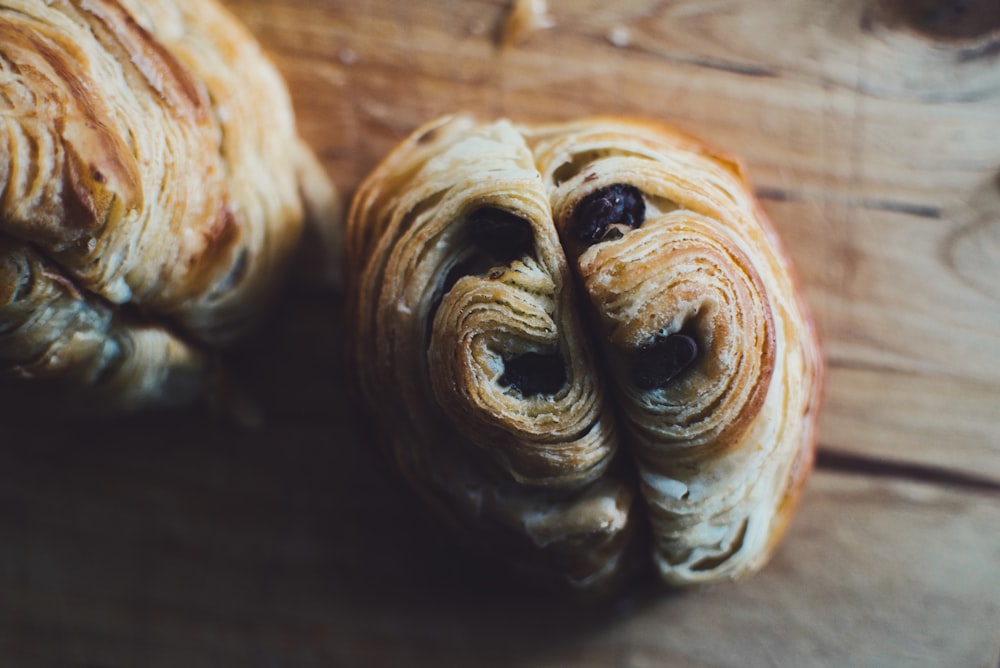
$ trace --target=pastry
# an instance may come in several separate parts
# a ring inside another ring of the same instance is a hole
[[[215,376],[214,351],[244,333],[260,315],[295,249],[306,213],[329,218],[334,210],[333,190],[316,160],[298,137],[286,86],[248,31],[213,0],[0,0],[0,388],[6,394],[75,410],[109,412],[188,402],[203,396]]]
[[[351,358],[364,402],[378,429],[380,452],[465,541],[537,577],[587,591],[607,591],[650,564],[669,585],[687,585],[739,578],[763,566],[784,530],[812,463],[822,363],[815,334],[776,235],[752,196],[738,162],[658,123],[608,118],[530,127],[457,115],[431,122],[403,142],[362,183],[351,206],[346,231]]]

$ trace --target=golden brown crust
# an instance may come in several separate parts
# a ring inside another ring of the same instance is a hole
[[[62,308],[111,310],[119,338],[138,332],[118,310],[143,313],[144,327],[159,326],[170,346],[188,349],[191,360],[243,333],[257,318],[296,245],[309,202],[303,196],[326,177],[296,134],[289,97],[279,76],[248,32],[214,0],[55,0],[49,4],[25,0],[1,0],[0,5],[0,91],[7,109],[0,119],[0,231],[11,249],[25,243],[80,303]],[[20,341],[67,340],[74,332],[55,332],[36,322],[35,328],[5,330],[0,347],[17,348]],[[130,388],[153,404],[180,399],[166,397],[167,385]],[[69,372],[42,365],[51,372],[35,376],[77,385]],[[0,362],[8,371],[37,361],[4,355]],[[145,359],[146,366],[177,363],[164,350]],[[11,304],[0,304],[0,319],[12,319]],[[111,328],[90,335],[112,337]],[[117,400],[112,392],[105,400],[113,408]],[[119,397],[123,407],[136,401]]]
[[[457,116],[430,122],[397,147],[362,184],[351,207],[346,235],[354,365],[364,398],[384,436],[387,454],[420,493],[465,534],[518,564],[562,578],[581,588],[604,588],[628,571],[628,554],[650,527],[651,556],[665,582],[687,584],[739,577],[760,568],[777,545],[811,465],[822,363],[816,338],[773,230],[751,195],[739,162],[659,124],[602,117],[546,126],[518,126]]]

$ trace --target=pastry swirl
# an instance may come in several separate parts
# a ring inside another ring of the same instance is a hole
[[[294,250],[308,208],[327,216],[332,209],[332,191],[321,168],[297,136],[290,101],[282,79],[244,28],[213,0],[53,0],[0,0],[0,274],[7,300],[0,303],[0,373],[8,386],[51,390],[110,411],[189,401],[203,392],[212,367],[210,350],[233,340],[252,326]],[[44,308],[53,318],[25,317],[29,311]]]
[[[607,588],[628,574],[637,555],[648,553],[665,582],[684,585],[739,577],[760,568],[775,547],[810,467],[821,370],[819,347],[776,236],[753,199],[737,163],[661,125],[616,119],[594,119],[554,125],[522,126],[458,116],[434,121],[403,142],[361,185],[348,217],[347,240],[355,367],[364,398],[380,428],[387,453],[417,490],[469,538],[507,556],[517,565],[589,589]]]

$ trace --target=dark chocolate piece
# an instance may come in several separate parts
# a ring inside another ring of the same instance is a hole
[[[505,370],[499,381],[502,385],[512,387],[527,397],[543,394],[554,394],[566,383],[566,371],[564,362],[559,354],[527,353],[504,359]]]
[[[641,351],[633,364],[632,371],[633,380],[637,387],[645,391],[660,389],[667,386],[671,381],[694,362],[698,356],[698,345],[692,337],[677,333],[660,340]]]
[[[624,225],[634,229],[640,227],[645,219],[645,202],[641,191],[636,187],[625,184],[615,184],[596,191],[586,196],[574,207],[572,215],[572,225],[578,240],[588,244],[593,244],[604,240],[612,225]]]
[[[482,207],[472,212],[468,219],[469,233],[474,244],[481,250],[502,263],[508,263],[527,254],[532,250],[534,239],[531,224],[526,220],[510,212],[493,207]]]

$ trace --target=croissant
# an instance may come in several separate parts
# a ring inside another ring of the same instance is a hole
[[[83,410],[117,411],[188,402],[203,395],[215,376],[214,350],[241,335],[256,321],[295,249],[306,215],[332,216],[336,196],[321,167],[298,136],[285,84],[249,33],[221,6],[209,0],[0,0],[0,386],[7,394],[40,402],[63,402]]]
[[[764,566],[786,526],[812,464],[822,365],[817,339],[774,231],[753,198],[738,162],[660,124],[611,117],[533,127],[456,115],[431,122],[404,141],[363,181],[351,205],[346,232],[351,357],[365,407],[377,426],[379,451],[462,539],[527,574],[584,591],[612,590],[651,564],[667,584],[684,585],[739,578]]]

